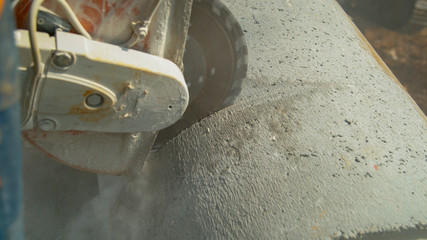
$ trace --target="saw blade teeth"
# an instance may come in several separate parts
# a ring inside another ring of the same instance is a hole
[[[225,23],[227,30],[231,32],[233,28],[234,25],[236,24],[234,20],[231,16],[228,16],[225,22]]]
[[[186,66],[185,77],[188,85],[191,85],[190,94],[193,98],[186,112],[178,122],[172,126],[159,132],[156,142],[157,145],[164,143],[177,135],[186,128],[205,117],[234,103],[242,89],[242,81],[246,77],[248,66],[248,50],[243,31],[238,21],[222,2],[218,0],[193,0],[192,16],[190,22],[189,36],[186,47],[188,51],[184,57]],[[201,73],[206,78],[200,78]]]
[[[239,69],[243,66],[247,65],[247,55],[246,55],[239,57],[237,61],[236,67]]]
[[[213,1],[212,4],[212,10],[214,14],[215,12],[215,15],[220,16],[221,16],[221,11],[222,7],[220,3],[217,1]]]
[[[239,51],[243,48],[247,48],[246,47],[245,41],[243,36],[242,36],[236,40],[234,44],[235,45],[235,49],[238,51]]]

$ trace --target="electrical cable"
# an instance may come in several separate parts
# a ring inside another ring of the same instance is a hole
[[[31,79],[32,86],[30,92],[30,102],[26,113],[24,116],[22,123],[25,125],[31,118],[31,116],[34,111],[35,104],[39,90],[41,83],[42,66],[41,55],[36,36],[37,26],[37,16],[40,8],[42,4],[45,0],[33,0],[30,8],[28,28],[29,32],[29,37],[31,49],[32,56],[34,65],[34,72]],[[89,39],[92,37],[89,34],[81,24],[71,8],[65,0],[56,0],[56,1],[65,13],[67,18],[71,23],[77,32]]]
[[[157,11],[160,5],[161,0],[155,0],[156,2],[154,3],[155,5],[153,9],[149,14],[148,19],[138,22],[133,22],[132,24],[136,25],[132,27],[133,32],[130,38],[124,43],[123,43],[119,45],[128,48],[130,48],[137,44],[138,42],[146,37],[148,31],[148,27],[153,17]],[[139,23],[139,28],[138,26]]]

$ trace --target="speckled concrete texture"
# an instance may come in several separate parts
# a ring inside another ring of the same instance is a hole
[[[225,0],[226,4],[240,22],[245,33],[249,54],[249,71],[240,96],[235,104],[193,125],[147,159],[141,176],[132,180],[120,194],[113,212],[116,218],[109,229],[119,232],[106,234],[113,239],[390,239],[394,236],[403,239],[427,238],[427,128],[426,119],[414,102],[364,41],[335,1],[279,0]],[[109,239],[101,234],[70,239]],[[43,208],[42,203],[32,202],[32,208]],[[100,227],[92,222],[92,228]]]
[[[249,51],[249,72],[241,97],[236,104],[194,125],[169,143],[147,163],[152,169],[151,181],[159,188],[157,205],[161,209],[158,217],[149,225],[148,238],[155,239],[318,239],[367,237],[376,232],[396,232],[400,229],[418,229],[417,237],[426,236],[427,210],[427,127],[424,115],[361,38],[338,5],[333,1],[278,0],[262,1],[237,1],[227,0],[226,4],[240,22],[245,32]]]

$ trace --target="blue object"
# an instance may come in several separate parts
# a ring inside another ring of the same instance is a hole
[[[20,90],[16,72],[17,62],[17,51],[14,43],[13,32],[15,25],[9,3],[3,1],[4,6],[0,6],[0,240],[19,240],[24,239],[23,214],[22,193],[22,184],[21,147],[20,120],[19,103],[19,94]]]

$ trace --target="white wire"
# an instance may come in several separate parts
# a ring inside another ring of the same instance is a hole
[[[152,12],[151,12],[148,20],[150,23],[154,15],[157,11],[161,3],[161,0],[157,0],[156,5]]]
[[[29,21],[29,35],[32,53],[33,55],[33,60],[37,68],[41,66],[41,59],[37,40],[35,36],[37,27],[37,17],[39,9],[41,5],[45,0],[33,0],[30,10]],[[68,19],[74,27],[76,31],[84,36],[89,39],[91,39],[91,37],[81,24],[71,8],[65,0],[56,0],[65,12]]]
[[[123,43],[119,45],[127,48],[130,48],[137,44],[138,42],[146,37],[146,34],[142,36],[136,33],[134,29],[133,28],[133,33],[132,33],[130,38],[124,43]],[[148,31],[148,27],[151,22],[161,3],[161,0],[154,0],[156,1],[155,4],[156,4],[154,8],[149,14],[150,14],[148,18],[148,19],[142,21],[145,26],[146,31]]]
[[[33,0],[30,8],[29,17],[29,21],[28,26],[30,43],[32,56],[34,64],[34,72],[33,76],[31,80],[33,84],[30,93],[30,103],[26,114],[23,122],[24,124],[29,120],[34,109],[35,102],[37,98],[36,94],[39,92],[40,80],[42,68],[41,55],[36,36],[37,22],[37,16],[40,8],[42,4],[45,0]],[[81,24],[71,8],[65,0],[56,0],[56,1],[64,11],[68,20],[69,20],[76,30],[76,31],[84,36],[89,39],[91,39],[91,37]]]
[[[38,43],[36,37],[36,21],[38,10],[44,0],[33,0],[30,8],[28,28],[29,32],[29,37],[31,49],[32,56],[34,65],[34,71],[30,82],[31,86],[30,93],[29,105],[23,120],[22,123],[25,125],[31,118],[32,114],[34,111],[34,107],[36,99],[36,94],[38,91],[40,83],[40,78],[42,69],[41,60],[41,55],[38,47]]]
[[[89,34],[81,24],[71,8],[65,0],[56,0],[61,6],[65,13],[68,19],[74,27],[77,32],[89,39],[91,39],[91,37]]]

